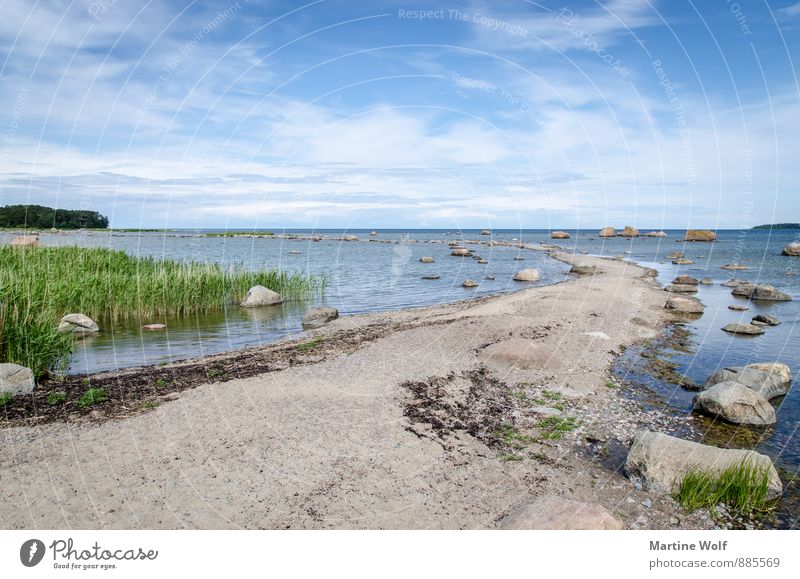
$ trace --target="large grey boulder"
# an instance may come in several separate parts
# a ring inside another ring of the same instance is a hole
[[[694,407],[705,413],[732,423],[756,426],[767,426],[776,422],[776,415],[775,411],[766,398],[757,392],[737,382],[728,381],[718,383],[694,397]]]
[[[0,393],[9,393],[15,396],[32,392],[35,386],[35,381],[33,373],[29,368],[13,363],[0,363]]]
[[[58,325],[58,331],[61,333],[72,333],[73,335],[80,336],[95,334],[100,331],[98,326],[92,319],[85,315],[80,313],[72,313],[63,316]]]
[[[702,314],[704,310],[703,304],[695,298],[675,296],[668,298],[665,305],[665,309],[678,313],[698,314]]]
[[[455,247],[451,253],[451,256],[463,257],[471,257],[472,253],[468,249],[464,248],[460,248],[456,248]]]
[[[277,293],[261,285],[257,285],[250,288],[250,289],[241,303],[241,307],[249,308],[258,307],[281,304],[283,302],[283,298]]]
[[[698,292],[698,286],[690,284],[679,284],[673,283],[668,285],[664,288],[666,292],[677,293],[694,293]]]
[[[774,362],[772,363],[756,363],[748,364],[745,368],[760,370],[768,372],[778,376],[783,384],[785,384],[787,391],[792,381],[792,375],[791,370],[788,365],[782,363]]]
[[[681,483],[688,472],[695,470],[718,473],[730,467],[747,463],[756,467],[766,469],[769,477],[768,498],[776,498],[782,493],[783,487],[777,472],[769,457],[754,451],[737,449],[722,449],[693,442],[654,432],[644,430],[639,432],[635,436],[625,464],[625,471],[633,483],[646,489],[671,493],[679,488]]]
[[[530,268],[528,269],[524,269],[519,271],[514,275],[513,280],[517,281],[528,282],[534,282],[539,281],[541,276],[539,271],[535,269]]]
[[[757,285],[749,297],[754,300],[771,301],[791,301],[792,298],[787,294],[778,290],[771,285],[764,284],[760,285]]]
[[[504,518],[500,523],[501,528],[507,530],[620,530],[624,528],[623,524],[606,509],[599,505],[582,502],[551,495],[540,497]]]
[[[793,242],[783,248],[782,255],[787,256],[800,256],[800,242]]]
[[[785,395],[788,391],[791,383],[791,372],[785,365],[781,364],[769,365],[770,370],[765,369],[765,366],[756,365],[732,367],[727,367],[717,370],[706,382],[706,387],[710,387],[716,384],[726,382],[737,382],[754,391],[759,393],[768,400],[776,397]]]
[[[775,317],[763,314],[758,314],[753,317],[751,323],[758,325],[762,325],[775,326],[781,323],[779,319]]]
[[[308,310],[304,315],[302,321],[302,326],[307,329],[319,328],[333,320],[339,317],[338,309],[331,307],[316,307]]]
[[[760,327],[752,324],[730,323],[722,328],[724,331],[732,334],[747,335],[760,335],[764,333],[764,330]]]

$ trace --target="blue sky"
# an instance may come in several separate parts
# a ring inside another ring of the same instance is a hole
[[[560,228],[635,225],[641,228],[738,227],[776,221],[800,221],[800,91],[797,64],[800,59],[800,2],[646,0],[495,2],[209,1],[77,0],[73,2],[0,0],[0,204],[25,203],[101,210],[116,227],[429,227]]]

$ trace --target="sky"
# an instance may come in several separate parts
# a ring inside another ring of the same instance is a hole
[[[645,229],[748,227],[760,223],[800,221],[800,84],[800,0],[657,0],[452,2],[209,0],[0,0],[0,205],[30,203],[69,209],[93,209],[110,217],[112,227],[225,228],[587,228],[632,225]]]

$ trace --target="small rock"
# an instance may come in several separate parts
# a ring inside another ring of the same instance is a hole
[[[721,266],[721,269],[726,270],[747,270],[750,268],[748,267],[740,264],[734,263],[730,263],[732,264],[727,264],[723,266]]]
[[[677,293],[697,293],[698,289],[697,285],[685,284],[677,284],[673,283],[668,285],[664,288],[666,292]]]
[[[731,323],[721,328],[726,332],[734,334],[747,335],[760,335],[764,333],[764,330],[760,327],[751,324]]]
[[[752,320],[753,324],[757,322],[771,326],[775,326],[781,324],[780,320],[775,317],[767,315],[761,314],[757,314],[759,315],[754,316]]]
[[[513,278],[514,281],[529,282],[534,282],[539,281],[541,276],[539,271],[535,269],[523,269],[516,273]]]
[[[147,324],[143,326],[142,325],[142,330],[153,331],[163,330],[167,328],[166,324],[156,323],[152,323],[154,324]]]
[[[691,260],[686,258],[673,259],[672,264],[677,265],[687,265],[694,264],[694,261]]]
[[[793,242],[783,248],[782,255],[785,256],[790,256],[795,257],[800,256],[800,242]]]
[[[466,257],[470,257],[471,253],[468,249],[464,248],[456,248],[451,252],[451,256]]]
[[[484,279],[489,280],[495,280],[496,278],[496,277],[492,275],[488,275],[484,277],[486,278]]]
[[[419,259],[419,261],[422,263],[434,263],[435,259],[431,256],[424,256]]]
[[[580,275],[595,275],[601,272],[595,265],[579,264],[572,264],[569,273]]]
[[[693,298],[685,297],[676,297],[669,297],[665,305],[665,309],[679,313],[698,314],[702,314],[704,310],[704,306],[700,301]]]
[[[700,286],[701,285],[711,285],[713,284],[713,280],[710,278],[704,278],[699,281]]]
[[[426,280],[436,280],[440,279],[440,275],[432,274],[434,275],[428,275],[424,276],[423,275],[421,279]]]
[[[750,309],[746,306],[733,304],[735,305],[730,305],[729,304],[728,309],[734,311],[746,311]]]
[[[469,288],[473,288],[478,286],[478,284],[474,281],[470,279],[466,279],[462,284],[462,287]]]
[[[318,307],[307,310],[302,319],[302,326],[306,329],[313,329],[321,327],[326,324],[339,317],[338,309],[331,307]]]
[[[250,288],[250,289],[241,303],[241,307],[250,308],[281,304],[283,302],[283,298],[277,293],[261,285],[257,285]]]
[[[672,282],[672,284],[681,285],[693,285],[695,286],[699,284],[699,281],[695,278],[691,276],[687,275],[678,275]]]
[[[652,507],[652,502],[648,497],[641,502],[642,507],[643,506],[649,509]]]
[[[491,230],[487,229],[485,229],[480,232],[480,235],[487,236],[493,235],[492,234]]]

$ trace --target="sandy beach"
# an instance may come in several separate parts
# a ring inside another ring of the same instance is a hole
[[[0,524],[3,528],[200,529],[259,528],[497,528],[505,517],[544,495],[556,495],[604,506],[628,528],[708,528],[714,525],[701,511],[687,516],[669,496],[638,491],[625,477],[592,459],[611,437],[626,445],[638,428],[659,429],[660,416],[646,413],[609,383],[611,363],[627,345],[655,338],[666,323],[665,294],[648,270],[625,261],[558,254],[555,258],[598,267],[598,271],[563,283],[459,303],[380,314],[343,317],[315,332],[324,346],[308,351],[293,344],[280,344],[248,353],[234,353],[151,371],[190,376],[201,363],[241,368],[243,377],[184,387],[114,411],[15,424],[0,431],[4,451],[0,457]],[[559,438],[542,436],[542,419],[554,415],[573,425]],[[148,371],[131,370],[106,379],[134,383]],[[511,427],[521,444],[504,445],[498,432]]]

